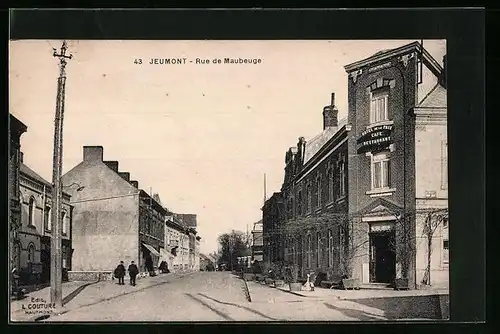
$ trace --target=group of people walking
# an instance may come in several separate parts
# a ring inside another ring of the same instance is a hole
[[[118,280],[118,284],[120,285],[124,285],[124,279],[126,272],[125,268],[124,263],[123,261],[120,261],[120,263],[116,268],[114,271],[114,275]],[[136,278],[139,273],[139,271],[137,265],[133,262],[135,261],[131,261],[130,265],[128,267],[128,271],[130,279],[130,285],[135,286],[136,284]]]

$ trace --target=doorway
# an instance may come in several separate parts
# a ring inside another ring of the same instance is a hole
[[[395,277],[396,269],[396,257],[394,244],[395,236],[395,231],[386,231],[384,232],[374,232],[370,233],[370,283],[391,283]]]

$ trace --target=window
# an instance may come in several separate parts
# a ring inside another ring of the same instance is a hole
[[[317,232],[317,260],[316,258],[317,267],[320,267],[321,265],[321,261],[322,257],[321,248],[322,247],[321,242],[321,236],[319,232]]]
[[[306,260],[306,265],[308,268],[311,267],[312,257],[311,255],[312,251],[312,247],[311,236],[312,235],[308,234],[306,240],[307,253]]]
[[[443,228],[448,228],[448,219],[447,217],[443,217],[442,224]]]
[[[389,188],[391,183],[390,176],[390,158],[389,153],[380,153],[372,156],[372,189]]]
[[[44,224],[44,229],[47,231],[51,231],[52,226],[51,221],[52,217],[51,216],[51,208],[47,206],[45,209]]]
[[[370,123],[375,123],[388,120],[388,107],[387,109],[388,93],[386,92],[381,92],[377,93],[372,93],[370,113]]]
[[[311,212],[312,206],[312,195],[311,186],[312,185],[308,184],[307,189],[307,211],[308,213]]]
[[[443,263],[448,264],[449,262],[449,240],[445,239],[444,241],[443,239]]]
[[[342,197],[346,195],[345,175],[345,162],[341,160],[339,163],[339,197]]]
[[[446,190],[444,189],[448,189],[448,169],[447,156],[448,150],[447,145],[447,141],[443,140],[441,143],[441,189]]]
[[[331,269],[333,266],[333,235],[331,230],[328,230],[328,250],[327,255],[328,259],[328,265]]]
[[[62,234],[65,235],[67,234],[67,217],[66,212],[63,211],[62,214],[62,219],[61,217],[62,225]]]
[[[318,208],[321,207],[322,193],[321,176],[318,176],[316,181],[317,187],[317,201],[316,205]]]
[[[35,224],[35,200],[32,196],[29,201],[29,208],[28,221],[28,225],[34,226]]]
[[[30,243],[28,247],[28,262],[33,263],[35,262],[35,248],[34,244]]]
[[[330,203],[333,199],[334,195],[334,176],[332,172],[332,168],[329,168],[327,173],[328,191],[328,200]]]
[[[296,206],[297,208],[297,215],[301,215],[302,213],[302,191],[299,191],[298,196],[298,201]]]

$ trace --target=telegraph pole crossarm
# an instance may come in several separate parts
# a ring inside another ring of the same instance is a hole
[[[55,305],[56,309],[62,309],[62,212],[62,185],[61,181],[62,169],[63,143],[63,122],[65,98],[65,83],[66,77],[65,73],[66,59],[72,59],[73,55],[66,55],[67,47],[66,41],[64,41],[59,54],[54,48],[53,57],[59,58],[60,74],[58,79],[55,118],[54,135],[53,167],[52,196],[53,205],[52,216],[53,226],[52,224],[51,247],[50,278],[51,288],[50,295],[51,303]]]

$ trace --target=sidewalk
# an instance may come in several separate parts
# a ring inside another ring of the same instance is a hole
[[[288,287],[282,288],[274,288],[290,294],[298,295],[304,297],[308,297],[320,299],[333,299],[350,300],[372,298],[403,297],[438,295],[445,295],[449,294],[449,289],[436,289],[414,290],[404,290],[398,291],[390,289],[386,289],[382,290],[378,289],[343,290],[337,289],[328,289],[315,287],[314,291],[296,291],[290,292]],[[274,289],[269,287],[267,288]]]
[[[165,278],[172,277],[176,278],[186,276],[194,272],[178,272],[176,273],[161,274],[157,276],[140,279],[135,287],[128,285],[117,285],[118,280],[113,280],[90,282],[69,282],[63,284],[63,307],[62,314],[85,306],[87,306],[95,304],[157,285],[166,283]],[[31,293],[23,300],[15,301],[11,302],[11,320],[18,322],[34,321],[36,318],[46,314],[54,313],[55,311],[45,306],[50,303],[50,287]]]
[[[291,319],[317,319],[332,317],[336,319],[378,320],[429,319],[449,319],[449,296],[447,289],[397,291],[393,290],[333,290],[316,287],[314,291],[288,291],[288,288],[274,288],[254,282],[248,282],[252,303],[265,304],[282,303],[280,309],[289,308],[289,318],[294,313],[296,318]],[[294,303],[295,307],[290,309],[289,303]],[[268,314],[272,313],[275,309],[269,309]],[[300,308],[302,312],[295,312]]]

